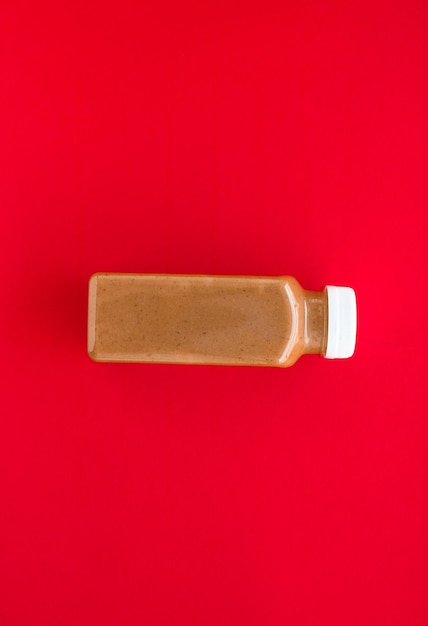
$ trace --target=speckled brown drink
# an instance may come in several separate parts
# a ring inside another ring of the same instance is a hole
[[[312,353],[325,354],[328,331],[328,303],[327,292],[304,291],[294,278],[283,277],[125,274],[98,273],[91,277],[89,290],[88,351],[93,360],[108,362],[147,362],[193,364],[245,365],[287,367],[303,354]]]

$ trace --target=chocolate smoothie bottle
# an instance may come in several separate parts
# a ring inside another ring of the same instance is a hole
[[[352,288],[327,286],[323,291],[305,291],[294,278],[286,276],[274,277],[132,274],[99,273],[91,277],[89,286],[88,353],[93,360],[103,362],[131,362],[289,367],[303,354],[321,354],[328,358],[348,358],[354,353],[356,335],[356,298]]]

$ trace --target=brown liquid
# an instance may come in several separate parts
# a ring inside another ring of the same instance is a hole
[[[325,350],[326,332],[326,298],[324,293],[304,291],[294,278],[286,277],[199,276],[127,274],[96,274],[91,278],[89,293],[88,349],[91,358],[97,361],[187,363],[230,365],[252,365],[285,367],[292,364],[302,353],[321,353]]]

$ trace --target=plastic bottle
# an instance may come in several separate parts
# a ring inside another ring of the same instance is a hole
[[[348,358],[354,353],[356,337],[356,294],[351,288],[327,286],[323,291],[305,291],[294,278],[286,276],[274,277],[98,273],[91,277],[89,286],[88,353],[93,360],[107,362],[137,362],[288,367],[304,354],[319,354],[329,358]]]

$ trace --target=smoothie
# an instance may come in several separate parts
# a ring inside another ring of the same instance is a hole
[[[129,274],[98,273],[91,277],[89,287],[88,352],[93,360],[112,362],[145,362],[195,364],[270,366],[283,367],[291,365],[304,353],[325,354],[328,337],[328,291],[305,291],[293,277],[275,277]]]

